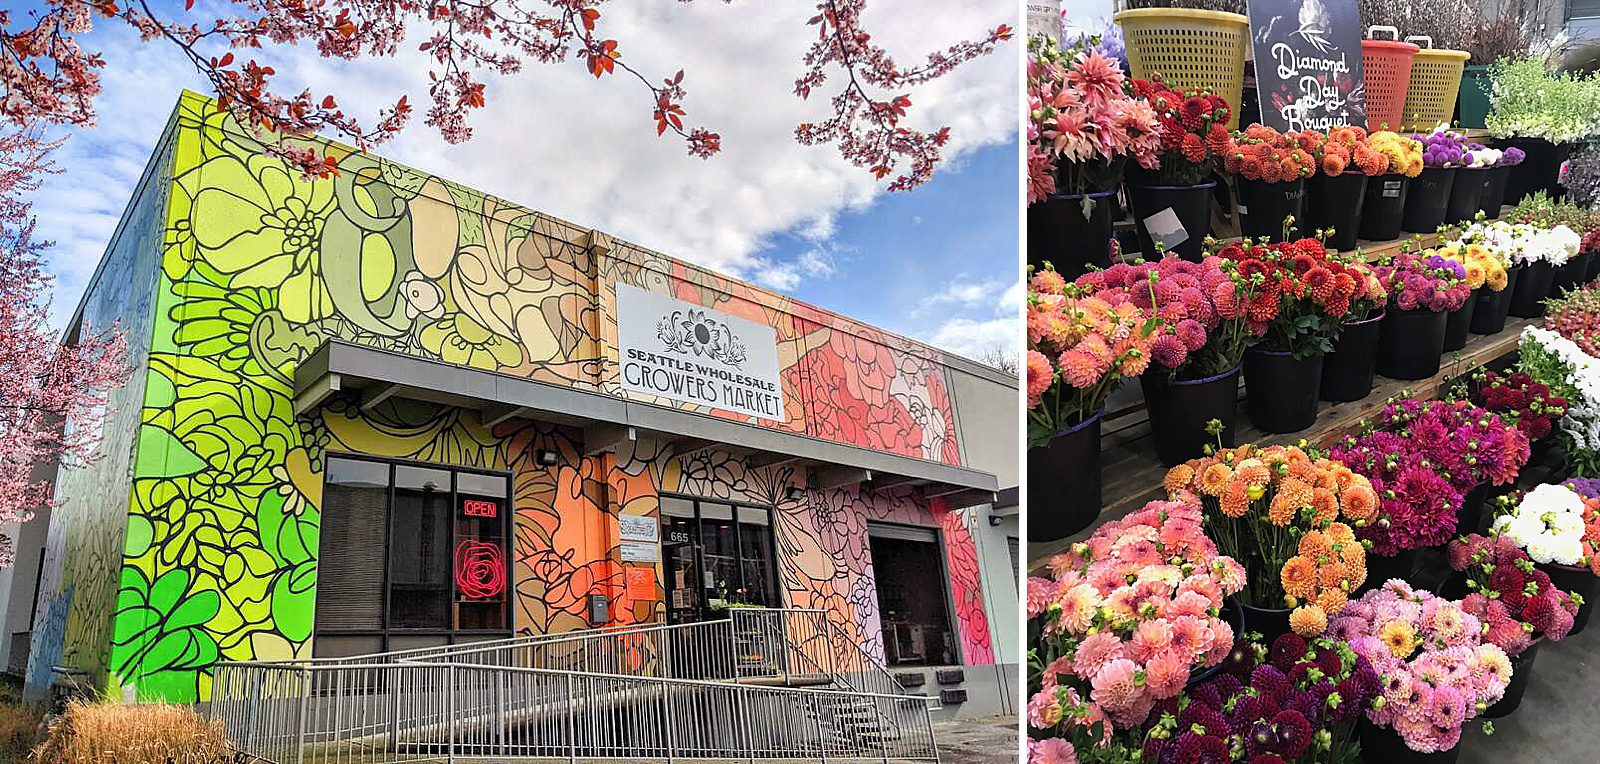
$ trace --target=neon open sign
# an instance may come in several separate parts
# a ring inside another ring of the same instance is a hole
[[[463,500],[462,507],[463,515],[471,517],[493,518],[497,517],[498,509],[498,503],[493,501],[475,500]]]

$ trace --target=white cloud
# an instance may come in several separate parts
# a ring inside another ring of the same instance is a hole
[[[813,278],[824,279],[833,275],[836,271],[834,252],[838,247],[819,244],[803,252],[792,261],[782,262],[769,259],[759,259],[749,275],[757,283],[779,291],[789,291],[795,289],[804,279]]]
[[[947,283],[940,291],[929,294],[920,300],[913,312],[918,315],[925,315],[936,309],[954,307],[970,307],[983,303],[992,303],[1000,298],[1008,286],[1002,282],[990,280],[986,281],[973,281],[965,274],[959,274]]]
[[[927,340],[936,347],[973,359],[978,359],[991,350],[998,349],[1014,357],[1019,343],[1019,321],[1014,317],[1000,317],[988,319],[956,318],[942,323]]]
[[[833,260],[776,262],[764,253],[777,233],[792,232],[819,244],[816,252],[825,257],[838,214],[863,208],[886,191],[863,170],[844,162],[832,147],[801,147],[791,137],[795,123],[828,115],[828,91],[804,103],[790,94],[811,34],[809,3],[638,3],[606,5],[603,30],[620,41],[623,60],[656,77],[685,69],[689,120],[722,133],[724,151],[710,161],[687,157],[680,141],[655,136],[644,89],[621,75],[596,82],[579,64],[528,65],[522,75],[488,79],[488,107],[473,115],[474,139],[451,147],[417,119],[398,140],[377,149],[382,154],[546,212],[721,271],[786,290],[835,272]],[[66,170],[38,198],[43,233],[60,242],[54,267],[62,279],[56,312],[68,312],[99,258],[181,86],[196,87],[196,77],[174,50],[160,43],[138,44],[127,30],[110,27],[96,34],[110,63],[99,102],[101,127],[78,132],[60,157]],[[952,127],[946,158],[954,161],[977,147],[1008,141],[1016,127],[1017,41],[915,92],[911,127]],[[259,50],[254,57],[279,69],[279,87],[337,93],[345,109],[368,117],[406,91],[420,108],[425,102],[427,59],[412,49],[393,59],[350,62],[319,59],[309,48]],[[1015,6],[1000,0],[873,0],[865,21],[878,40],[911,66],[917,54],[981,34],[999,22],[1016,26]]]
[[[939,306],[945,306],[947,317],[930,329],[916,334],[932,345],[976,360],[994,349],[1015,357],[1020,353],[1022,327],[1021,316],[1024,292],[1020,282],[1007,285],[999,282],[965,283],[960,276],[948,283],[946,289],[925,299],[915,312],[925,314]]]

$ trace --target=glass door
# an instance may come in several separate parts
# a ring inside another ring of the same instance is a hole
[[[670,624],[700,621],[700,610],[702,606],[699,555],[699,533],[693,503],[669,497],[661,499],[663,530],[663,553],[667,617]]]
[[[676,497],[661,497],[667,617],[670,624],[724,617],[728,608],[740,605],[778,606],[769,508],[744,506]]]

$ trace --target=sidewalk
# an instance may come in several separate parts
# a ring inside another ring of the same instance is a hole
[[[1017,764],[1018,718],[1014,716],[990,716],[934,723],[934,734],[943,764]]]

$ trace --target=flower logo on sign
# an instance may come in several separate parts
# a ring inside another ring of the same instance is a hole
[[[746,358],[746,348],[725,323],[707,315],[705,311],[691,309],[686,311],[676,310],[657,323],[657,336],[668,349],[710,358],[739,369]]]
[[[468,539],[460,541],[456,547],[455,562],[455,573],[457,588],[464,599],[481,600],[497,597],[504,593],[506,585],[506,568],[502,550],[499,544]]]

